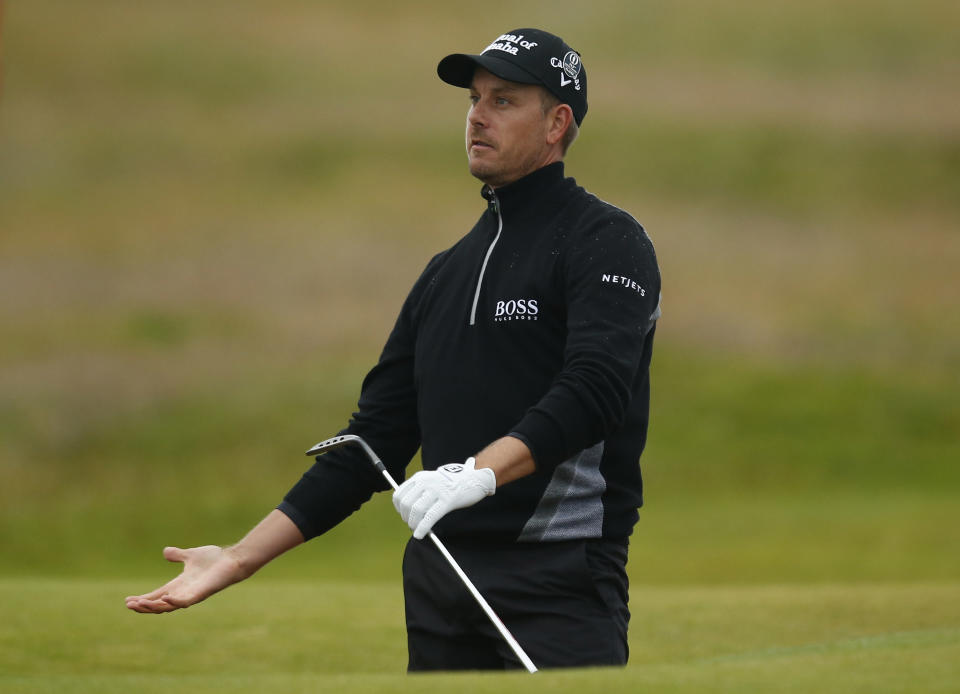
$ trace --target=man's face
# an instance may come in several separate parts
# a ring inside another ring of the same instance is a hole
[[[466,144],[470,173],[490,186],[499,187],[512,182],[558,159],[547,141],[549,117],[544,114],[541,87],[502,80],[478,66],[470,88],[471,105],[466,119]]]

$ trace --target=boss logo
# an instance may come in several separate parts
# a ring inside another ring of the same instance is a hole
[[[496,322],[519,320],[537,320],[539,312],[538,299],[512,299],[498,301],[495,307],[494,318]]]

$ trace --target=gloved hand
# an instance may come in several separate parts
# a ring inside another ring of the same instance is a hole
[[[491,468],[475,469],[475,459],[471,456],[462,464],[446,464],[433,471],[421,471],[416,473],[396,490],[393,496],[394,506],[412,530],[414,538],[421,539],[430,532],[434,524],[451,511],[472,505],[496,492],[496,476]]]

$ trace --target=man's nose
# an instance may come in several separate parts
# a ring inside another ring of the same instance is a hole
[[[480,128],[485,127],[487,121],[486,114],[486,110],[481,101],[472,104],[468,114],[468,123],[472,126]]]

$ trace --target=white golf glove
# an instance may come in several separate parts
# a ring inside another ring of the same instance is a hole
[[[473,505],[482,499],[495,493],[496,487],[496,476],[491,468],[475,469],[475,459],[471,456],[462,464],[446,464],[433,471],[421,471],[416,473],[396,490],[393,496],[393,504],[403,519],[413,531],[414,539],[423,539],[438,521],[451,511]]]

